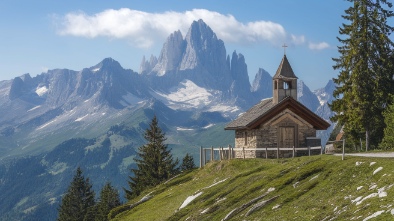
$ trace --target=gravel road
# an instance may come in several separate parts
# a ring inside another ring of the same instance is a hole
[[[345,153],[345,156],[358,156],[369,157],[373,157],[390,158],[394,158],[394,152],[384,152],[376,153],[370,152],[372,153]],[[333,154],[337,156],[342,156],[342,154]]]

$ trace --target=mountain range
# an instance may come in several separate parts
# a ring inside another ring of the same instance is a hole
[[[272,96],[272,76],[262,68],[258,70],[251,85],[248,75],[247,65],[243,55],[234,51],[231,55],[227,54],[224,44],[207,24],[200,20],[192,23],[186,36],[182,36],[181,31],[176,31],[168,37],[158,57],[151,55],[148,61],[144,56],[138,72],[124,68],[112,58],[106,58],[98,64],[79,71],[64,69],[54,69],[33,77],[27,74],[0,83],[0,190],[1,194],[0,205],[0,220],[30,220],[40,216],[44,220],[53,220],[56,214],[56,208],[76,167],[80,165],[93,181],[96,191],[109,179],[119,189],[126,186],[130,168],[134,165],[133,159],[139,146],[144,143],[143,133],[153,115],[157,116],[161,126],[167,135],[167,142],[172,149],[175,156],[181,158],[187,153],[191,153],[198,160],[198,146],[225,146],[234,144],[234,134],[223,129],[225,124],[232,120],[262,99]],[[332,114],[327,104],[331,101],[335,84],[330,80],[325,87],[312,92],[299,78],[298,83],[298,100],[327,121]],[[327,140],[331,129],[319,133],[324,144]],[[27,190],[26,194],[15,194],[16,188],[23,188]]]

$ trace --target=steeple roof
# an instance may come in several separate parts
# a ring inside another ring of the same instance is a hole
[[[298,79],[295,75],[292,69],[288,60],[287,59],[286,55],[285,54],[280,64],[276,73],[273,78],[274,79],[283,78],[294,79]]]

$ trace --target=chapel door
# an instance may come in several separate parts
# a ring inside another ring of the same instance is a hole
[[[278,147],[287,148],[293,148],[291,147],[295,146],[295,138],[294,127],[280,127],[280,138],[279,142],[280,146]]]

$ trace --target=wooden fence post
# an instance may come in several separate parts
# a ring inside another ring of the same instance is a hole
[[[215,161],[214,160],[214,153],[213,146],[211,146],[211,162]]]
[[[201,169],[203,165],[202,164],[202,157],[203,151],[202,150],[202,146],[200,146],[200,167]]]
[[[295,146],[293,144],[293,159],[295,156]]]
[[[203,164],[205,167],[206,163],[206,150],[207,149],[203,148]]]
[[[268,159],[268,149],[266,145],[265,150],[266,159]]]
[[[345,139],[343,136],[343,148],[342,152],[343,150],[342,155],[342,160],[344,160],[345,154]]]
[[[308,154],[310,157],[311,154],[311,150],[309,145],[308,147]]]

